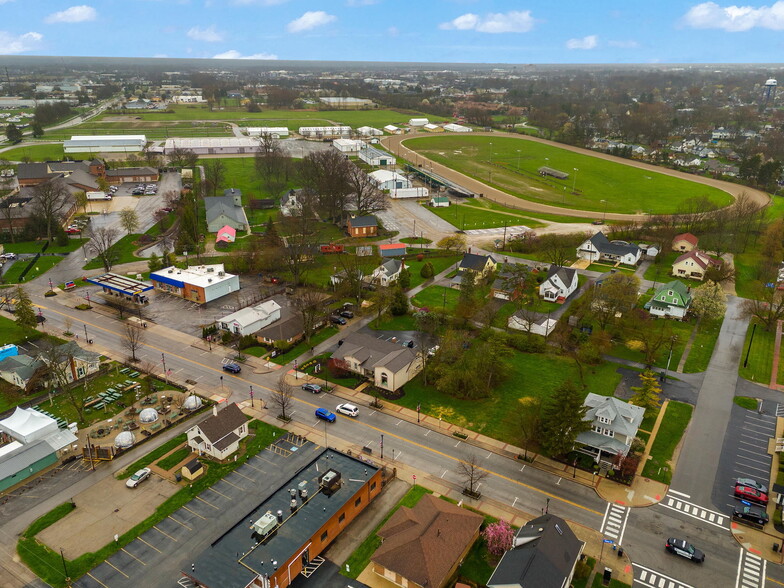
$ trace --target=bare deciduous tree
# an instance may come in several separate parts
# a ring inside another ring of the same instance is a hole
[[[118,231],[113,228],[102,227],[97,229],[90,229],[88,236],[90,240],[89,246],[101,261],[106,271],[111,271],[113,265],[119,258],[119,251],[112,247],[118,236]]]
[[[290,410],[293,400],[293,388],[289,383],[285,381],[285,376],[283,373],[277,382],[275,390],[272,391],[270,398],[270,403],[275,409],[279,411],[278,417],[285,421],[290,419],[286,412]]]
[[[350,163],[344,154],[334,149],[310,153],[304,158],[300,167],[300,176],[304,188],[316,197],[320,208],[329,219],[336,220],[343,213],[350,188],[348,182],[348,171]]]
[[[206,185],[213,197],[217,195],[218,188],[224,183],[226,175],[226,167],[224,161],[221,159],[211,159],[204,164],[205,181]]]
[[[478,489],[478,485],[489,476],[489,472],[480,466],[478,457],[475,454],[471,453],[464,456],[462,460],[458,462],[457,469],[457,473],[463,483],[464,489],[468,494],[475,496],[479,494]]]
[[[292,304],[300,315],[302,320],[304,337],[306,342],[309,342],[312,335],[318,325],[323,322],[326,312],[325,302],[328,296],[315,290],[305,289],[297,292],[292,298]]]
[[[281,146],[280,141],[268,133],[263,133],[259,139],[259,149],[255,156],[254,160],[256,172],[270,193],[276,193],[284,188],[288,179],[291,166],[291,160],[285,151]]]
[[[198,155],[194,152],[186,148],[176,147],[170,151],[167,155],[168,160],[171,165],[178,167],[194,167],[198,159]]]
[[[347,169],[347,181],[351,192],[348,197],[348,201],[356,210],[358,215],[365,215],[377,211],[382,210],[386,208],[386,196],[371,179],[365,171],[354,164],[350,164]]]
[[[32,204],[35,210],[41,217],[45,225],[47,240],[52,241],[54,227],[58,225],[61,220],[61,213],[67,206],[70,199],[70,194],[62,181],[58,179],[54,179],[41,183],[33,188]]]
[[[141,348],[144,343],[144,332],[141,326],[134,322],[127,322],[124,324],[123,339],[122,344],[131,355],[131,361],[134,362],[139,361],[135,353]]]

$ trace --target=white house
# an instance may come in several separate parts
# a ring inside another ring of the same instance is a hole
[[[222,318],[217,321],[220,328],[222,329],[242,336],[252,334],[274,322],[280,319],[281,315],[281,307],[275,300],[268,300],[256,306],[241,309]]]
[[[302,203],[300,199],[301,190],[296,190],[292,189],[282,196],[280,203],[281,213],[285,216],[294,216],[299,215],[302,211]]]
[[[578,276],[575,269],[563,267],[552,264],[544,281],[540,284],[539,291],[539,295],[547,301],[557,302],[563,302],[578,288]]]
[[[218,405],[213,406],[213,414],[203,421],[187,430],[187,444],[200,455],[205,454],[219,460],[225,459],[238,450],[240,440],[248,435],[247,419],[235,402],[218,411]]]
[[[429,124],[429,120],[426,118],[412,118],[408,121],[408,125],[412,127],[423,127],[428,124]]]
[[[614,263],[619,262],[626,265],[636,265],[639,261],[642,254],[640,248],[636,245],[621,241],[616,241],[610,242],[603,233],[599,232],[581,244],[577,249],[576,254],[578,258],[587,260],[592,262],[597,261],[605,261]]]
[[[366,142],[359,140],[341,138],[333,140],[332,146],[342,153],[351,154],[355,154],[357,153],[366,146]]]
[[[557,324],[557,320],[545,317],[540,317],[532,319],[523,315],[520,310],[509,317],[508,322],[509,328],[547,337],[553,330]]]
[[[390,258],[375,269],[371,275],[371,280],[374,282],[386,287],[397,281],[399,278],[404,265],[402,261],[398,259]]]
[[[588,409],[584,419],[591,422],[591,430],[580,433],[577,437],[576,442],[583,445],[582,451],[595,457],[597,463],[601,461],[603,452],[609,459],[619,454],[626,456],[637,433],[644,416],[645,409],[628,403],[613,397],[602,396],[594,393],[589,393],[583,403]]]

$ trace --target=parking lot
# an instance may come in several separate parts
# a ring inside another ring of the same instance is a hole
[[[277,443],[281,448],[278,452],[263,451],[216,484],[198,495],[170,516],[157,524],[74,583],[73,586],[88,588],[112,588],[146,586],[174,586],[179,578],[181,570],[189,569],[197,556],[261,502],[269,494],[290,478],[291,474],[310,462],[321,448],[308,442],[290,453],[291,445],[282,440]]]
[[[733,405],[729,424],[725,438],[720,462],[712,494],[712,502],[721,513],[731,513],[733,508],[741,504],[733,495],[734,481],[738,478],[750,478],[770,487],[772,457],[768,452],[769,441],[775,434],[777,402],[763,401],[761,412],[744,409],[737,405]]]

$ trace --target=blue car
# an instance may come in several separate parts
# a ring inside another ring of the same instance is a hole
[[[325,408],[316,408],[315,414],[318,418],[326,421],[331,423],[336,421],[336,415]]]
[[[234,363],[228,363],[223,365],[223,370],[232,373],[236,374],[241,372],[241,367],[238,365]]]

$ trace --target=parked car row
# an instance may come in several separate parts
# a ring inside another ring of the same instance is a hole
[[[336,412],[350,417],[357,417],[359,414],[359,409],[354,405],[347,403],[337,405]],[[332,423],[337,420],[336,414],[322,407],[316,409],[315,414],[317,418]]]
[[[131,192],[132,195],[153,195],[157,193],[158,189],[157,184],[137,184]]]

